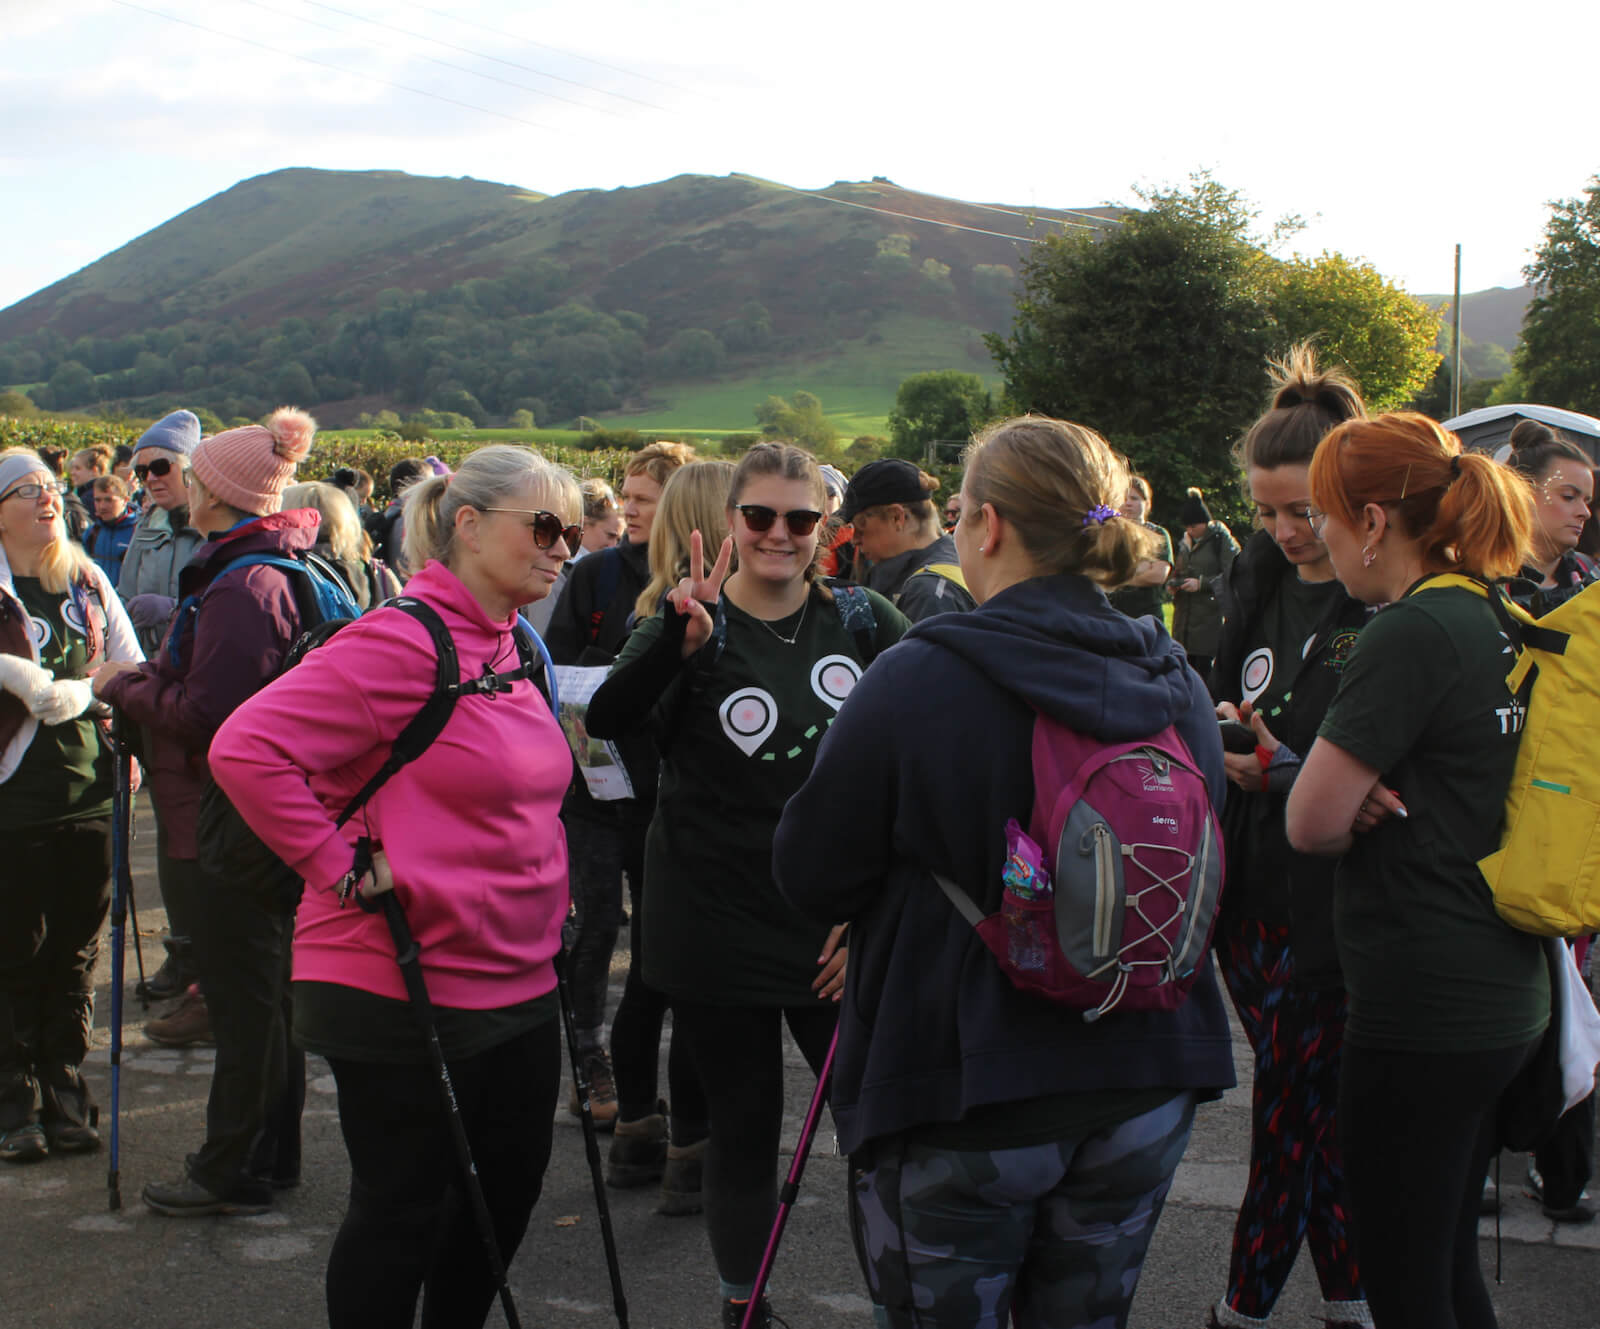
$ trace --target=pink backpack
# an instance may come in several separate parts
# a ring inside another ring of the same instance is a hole
[[[1175,1010],[1187,997],[1214,931],[1223,879],[1221,836],[1204,777],[1179,733],[1170,726],[1149,738],[1113,745],[1072,731],[1041,714],[1036,718],[1032,749],[1036,799],[1027,835],[1008,822],[1008,856],[1001,912],[985,917],[969,895],[948,878],[933,874],[941,889],[984,941],[1014,985],[1081,1011],[1089,1023],[1112,1010]]]

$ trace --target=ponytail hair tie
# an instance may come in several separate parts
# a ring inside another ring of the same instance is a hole
[[[1450,472],[1452,480],[1458,478],[1461,474],[1461,460],[1459,454],[1451,457],[1450,466]]]
[[[1086,528],[1092,525],[1101,525],[1119,515],[1116,510],[1105,504],[1100,504],[1091,508],[1085,513],[1082,524]]]

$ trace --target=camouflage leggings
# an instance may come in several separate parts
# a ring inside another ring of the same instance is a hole
[[[853,1197],[858,1238],[880,1322],[901,1329],[1004,1329],[1015,1305],[1018,1329],[1120,1329],[1126,1322],[1143,1261],[1177,1164],[1186,1148],[1194,1115],[1194,1094],[1182,1091],[1159,1108],[1099,1131],[1036,1146],[990,1151],[955,1151],[910,1143],[878,1149],[870,1168],[856,1175]]]

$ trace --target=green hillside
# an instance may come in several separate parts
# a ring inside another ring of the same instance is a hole
[[[1068,213],[973,204],[910,192],[880,179],[810,193],[746,176],[684,176],[642,187],[551,196],[479,181],[296,169],[248,179],[0,313],[0,385],[23,385],[49,409],[150,408],[180,403],[247,417],[292,398],[334,425],[383,408],[452,411],[489,426],[526,410],[543,426],[583,414],[641,423],[749,427],[754,404],[770,393],[817,392],[844,431],[879,431],[900,379],[926,369],[957,368],[992,374],[981,333],[1008,326],[1019,260],[1035,236],[1112,217],[1113,209]]]

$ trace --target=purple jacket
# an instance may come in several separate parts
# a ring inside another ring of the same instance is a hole
[[[152,792],[172,859],[196,859],[195,822],[209,775],[206,754],[215,732],[234,709],[277,674],[288,651],[300,634],[300,617],[289,575],[267,565],[220,571],[228,561],[252,553],[290,554],[313,546],[320,517],[314,509],[296,509],[250,520],[202,544],[179,576],[180,597],[203,594],[199,613],[179,618],[178,663],[169,634],[156,660],[113,679],[104,696],[146,731],[145,753]]]

